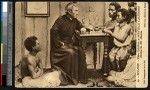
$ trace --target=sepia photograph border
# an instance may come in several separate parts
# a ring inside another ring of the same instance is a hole
[[[13,32],[13,39],[14,41],[11,42],[13,43],[13,48],[12,48],[12,51],[9,52],[12,53],[13,56],[12,57],[13,57],[12,60],[10,63],[12,62],[13,63],[13,66],[12,66],[13,68],[12,68],[12,74],[13,74],[12,76],[12,79],[13,81],[12,81],[13,83],[12,83],[13,87],[15,87],[15,84],[14,84],[14,76],[16,76],[14,75],[15,73],[14,73],[15,71],[14,71],[14,67],[15,67],[15,37],[14,37],[15,36],[15,24],[13,24],[13,27],[12,27],[14,32]],[[29,14],[29,15],[27,15],[25,14],[25,16],[49,16],[50,15],[50,10],[48,10],[49,12],[48,15],[37,14],[37,15],[34,15],[34,14]],[[12,7],[13,11],[14,11],[12,16],[14,17],[12,20],[13,21],[13,23],[15,23],[15,19],[14,18],[15,18],[15,8],[14,7]],[[15,3],[12,3],[13,6],[15,6]],[[148,28],[148,33],[149,33],[149,26],[147,27]],[[50,6],[50,3],[48,3],[49,5],[48,5],[48,8]],[[146,44],[148,43],[149,44],[149,39],[148,42]],[[148,17],[148,20],[149,20],[149,17]],[[149,53],[148,53],[148,56],[149,56]],[[25,5],[26,8],[26,5]],[[149,49],[148,49],[149,52]],[[148,36],[149,37],[149,35]],[[149,60],[149,58],[148,59]],[[149,7],[149,6],[148,6]],[[26,12],[25,13],[26,13]],[[149,12],[148,13],[149,13]],[[149,23],[149,22],[148,23]],[[145,37],[145,36],[144,37]],[[149,45],[148,46],[149,46]],[[149,67],[149,66],[148,67]],[[148,68],[147,68],[148,69]],[[148,72],[149,73],[149,72]],[[148,75],[149,76],[149,75]],[[8,82],[8,81],[7,82]],[[149,83],[149,82],[148,82]],[[116,88],[116,87],[115,88]]]

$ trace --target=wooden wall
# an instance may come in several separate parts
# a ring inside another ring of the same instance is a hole
[[[59,4],[58,2],[54,2],[50,3],[50,17],[25,17],[24,14],[25,9],[24,8],[24,2],[17,2],[15,8],[15,39],[16,43],[15,44],[16,49],[15,52],[16,53],[15,60],[17,65],[23,55],[27,54],[29,52],[24,48],[23,43],[23,41],[29,36],[34,35],[39,38],[38,39],[41,44],[42,51],[39,54],[42,59],[44,67],[50,67],[50,29],[56,19],[59,15]]]
[[[23,44],[25,39],[29,36],[34,35],[38,37],[39,42],[40,42],[42,47],[42,51],[39,54],[42,59],[44,67],[46,68],[50,68],[51,67],[50,62],[50,29],[54,23],[54,22],[59,16],[64,14],[65,12],[64,8],[65,6],[68,2],[50,2],[50,16],[48,17],[25,17],[24,14],[25,9],[24,8],[24,2],[16,2],[15,7],[15,63],[17,65],[21,59],[22,56],[28,53],[29,52],[25,49]],[[81,20],[85,17],[86,17],[86,21],[90,21],[87,19],[90,19],[91,23],[95,23],[95,20],[99,20],[97,21],[99,25],[103,25],[103,24],[105,20],[105,4],[102,2],[91,2],[93,3],[87,2],[78,2],[79,8],[79,20]],[[89,56],[89,58],[92,57],[94,56]]]

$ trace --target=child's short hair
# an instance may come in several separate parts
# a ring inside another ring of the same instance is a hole
[[[33,48],[36,44],[37,37],[33,36],[28,37],[24,42],[24,45],[27,50],[29,51],[33,51],[33,50],[32,46]]]
[[[122,8],[117,11],[122,13],[121,14],[125,19],[125,20],[128,24],[131,20],[131,18],[129,18],[129,11],[127,9],[123,8]]]
[[[128,2],[128,6],[130,7],[134,7],[137,3],[133,2]]]
[[[111,5],[115,7],[115,10],[119,10],[121,8],[120,4],[116,2],[113,2],[108,5],[110,6]]]

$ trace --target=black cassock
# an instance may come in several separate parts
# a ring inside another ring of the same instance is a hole
[[[51,60],[52,66],[53,68],[61,70],[62,74],[61,77],[61,84],[65,84],[63,85],[70,84],[74,84],[76,85],[79,81],[82,83],[87,83],[87,70],[86,59],[85,54],[81,46],[80,40],[79,31],[83,26],[81,24],[77,19],[73,18],[68,14],[66,13],[65,15],[61,16],[57,19],[52,27],[51,32]],[[64,47],[63,45],[61,42],[65,43],[64,44]]]

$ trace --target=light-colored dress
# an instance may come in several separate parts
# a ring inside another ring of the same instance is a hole
[[[136,85],[136,55],[132,56],[129,58],[129,59],[125,68],[122,72],[117,72],[112,70],[111,72],[110,70],[110,77],[109,75],[107,79],[110,81],[113,81],[117,84],[122,85],[128,87],[135,87]]]

